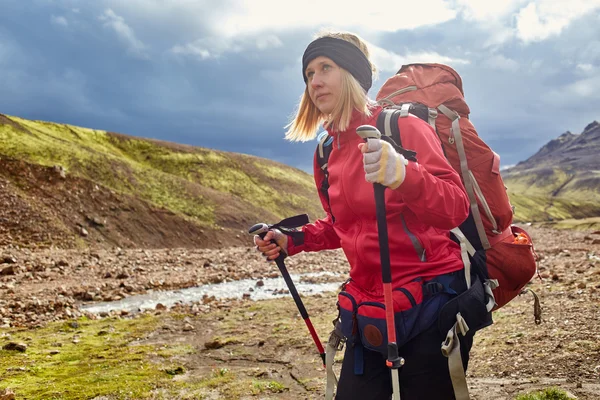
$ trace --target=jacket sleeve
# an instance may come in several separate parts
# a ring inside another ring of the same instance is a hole
[[[322,182],[324,178],[324,174],[318,165],[316,155],[313,163],[314,171],[314,178],[321,203],[326,214],[326,216],[302,227],[302,235],[298,235],[296,239],[289,238],[287,251],[290,256],[298,253],[304,251],[308,252],[341,248],[340,240],[333,227],[333,220],[328,200],[321,189]]]
[[[402,193],[403,200],[409,209],[414,212],[418,219],[424,223],[440,229],[451,229],[458,226],[469,216],[469,200],[459,175],[448,162],[443,152],[440,140],[430,125],[416,117],[399,118],[399,125],[403,147],[417,152],[417,162],[409,161],[404,182],[396,189]]]

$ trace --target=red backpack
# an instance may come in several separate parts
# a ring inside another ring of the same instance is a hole
[[[478,135],[468,117],[470,110],[464,99],[461,76],[449,66],[438,64],[411,64],[404,66],[384,83],[376,97],[377,102],[385,108],[378,117],[377,126],[382,134],[392,137],[397,144],[402,145],[397,120],[412,114],[428,122],[436,131],[441,141],[444,152],[450,164],[460,175],[470,200],[470,216],[454,233],[458,242],[463,242],[475,264],[480,266],[476,270],[482,280],[497,280],[498,286],[493,291],[497,310],[517,296],[536,273],[536,257],[530,236],[522,229],[513,225],[513,211],[500,172],[500,158]],[[324,172],[325,179],[321,186],[327,198],[327,160],[331,144],[326,142],[325,134],[317,150],[317,159]]]

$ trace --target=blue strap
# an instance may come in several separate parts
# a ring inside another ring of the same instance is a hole
[[[363,347],[360,340],[356,340],[354,343],[354,374],[357,375],[362,375],[364,371]]]

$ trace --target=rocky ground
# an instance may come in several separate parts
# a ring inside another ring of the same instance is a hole
[[[543,307],[542,325],[533,324],[532,296],[524,294],[495,314],[495,324],[476,336],[469,378],[476,399],[504,399],[529,388],[559,385],[581,399],[600,399],[600,232],[561,231],[530,226],[526,228],[533,238],[540,261],[539,274],[529,286],[539,295]],[[115,300],[153,290],[167,290],[240,279],[260,279],[278,276],[277,267],[267,263],[250,247],[193,250],[185,249],[151,250],[113,248],[78,250],[41,249],[35,250],[6,246],[0,248],[0,318],[3,326],[32,328],[53,321],[81,317],[80,305]],[[263,340],[249,343],[243,348],[253,356],[238,358],[232,356],[236,341],[215,345],[215,332],[223,330],[218,326],[225,317],[211,318],[224,310],[236,309],[243,315],[254,315],[250,300],[230,301],[207,298],[196,304],[176,307],[177,311],[185,311],[197,319],[176,322],[153,341],[193,340],[200,352],[189,356],[187,367],[198,374],[205,373],[208,367],[222,364],[242,369],[272,365],[266,354],[277,349],[268,347],[273,326],[254,317],[254,322],[241,325],[229,334],[239,336],[251,329]],[[277,356],[276,371],[291,388],[287,394],[278,394],[271,398],[319,398],[321,389],[307,388],[306,379],[314,378],[320,385],[323,371],[317,371],[309,337],[300,331],[301,343]],[[288,269],[295,272],[331,271],[345,273],[347,265],[342,253],[337,250],[315,254],[301,254],[287,260]],[[307,307],[323,325],[322,337],[329,333],[330,309],[309,308],[314,300],[307,300]],[[286,305],[284,318],[299,320],[290,298],[279,300]],[[335,307],[335,296],[324,296],[328,306]],[[306,394],[301,397],[291,396],[298,390]],[[188,331],[197,332],[193,337],[186,337]],[[291,367],[297,362],[306,368]]]

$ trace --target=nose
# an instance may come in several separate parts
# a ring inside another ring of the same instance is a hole
[[[312,76],[309,83],[313,89],[319,88],[323,86],[323,81],[320,75],[321,74],[319,74],[315,72]]]

